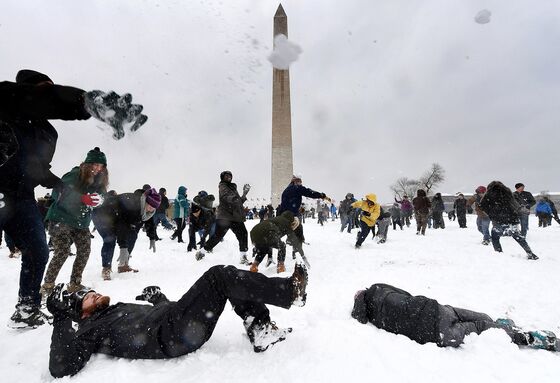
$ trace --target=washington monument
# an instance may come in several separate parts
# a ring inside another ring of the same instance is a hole
[[[273,86],[272,109],[272,150],[271,173],[271,202],[274,208],[280,203],[281,195],[284,190],[290,182],[293,174],[292,142],[289,70],[282,70],[273,68]],[[287,17],[281,4],[280,4],[274,17],[273,39],[278,35],[282,34],[288,37]]]

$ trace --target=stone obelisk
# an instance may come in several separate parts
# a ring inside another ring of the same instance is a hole
[[[271,174],[271,201],[274,208],[280,203],[282,192],[290,182],[293,174],[292,142],[289,70],[284,70],[273,68],[273,86],[272,109],[272,151]],[[282,34],[288,37],[287,16],[281,4],[280,4],[274,17],[273,40],[277,35]]]

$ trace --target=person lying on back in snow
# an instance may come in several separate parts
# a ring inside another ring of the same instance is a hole
[[[164,359],[177,357],[193,352],[201,347],[210,338],[228,299],[234,310],[243,320],[246,331],[255,352],[263,352],[271,345],[285,339],[291,328],[279,328],[271,321],[266,304],[289,309],[292,305],[303,306],[306,300],[307,272],[304,266],[296,264],[293,274],[288,278],[269,278],[259,273],[253,273],[230,266],[214,266],[204,273],[177,302],[168,301],[157,286],[146,287],[136,299],[151,302],[153,306],[141,304],[121,303],[110,305],[110,298],[86,289],[70,294],[59,283],[47,301],[47,307],[54,317],[49,366],[50,374],[56,378],[76,374],[85,366],[92,354],[97,353],[132,359]],[[72,329],[72,321],[78,322],[78,331]]]
[[[504,330],[510,337],[515,344],[554,351],[560,351],[560,342],[552,331],[536,331],[522,332],[511,319],[499,319],[495,321],[486,314],[446,305],[439,304],[435,299],[431,299],[424,296],[414,296],[403,290],[387,284],[374,284],[367,289],[358,291],[354,298],[354,306],[351,314],[353,318],[364,324],[369,322],[379,328],[395,334],[401,334],[421,344],[430,343],[435,343],[440,347],[458,347],[463,343],[465,336],[474,333],[479,334],[491,328],[498,328]]]
[[[254,246],[256,255],[250,269],[251,272],[258,272],[258,267],[266,255],[272,257],[272,248],[278,249],[277,270],[277,274],[285,271],[286,244],[282,241],[282,237],[288,235],[288,240],[296,252],[303,254],[303,250],[301,247],[301,242],[294,232],[300,224],[299,219],[290,211],[284,211],[281,215],[276,217],[265,220],[254,226],[250,233],[251,240]]]

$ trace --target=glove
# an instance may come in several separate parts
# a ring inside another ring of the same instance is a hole
[[[86,205],[94,208],[99,206],[103,204],[104,200],[104,199],[101,194],[95,193],[88,194],[90,193],[81,196],[81,202]]]
[[[156,251],[156,241],[152,239],[150,241],[149,249],[152,249],[155,254]]]
[[[243,187],[243,194],[246,195],[247,195],[251,188],[251,185],[249,184],[245,184]]]
[[[367,217],[371,216],[371,213],[367,211],[362,211],[362,215],[367,216]]]
[[[84,109],[95,118],[108,124],[113,128],[113,138],[118,140],[125,136],[123,125],[126,123],[132,123],[129,129],[133,132],[140,128],[147,120],[147,116],[141,114],[143,106],[139,104],[131,104],[132,96],[127,93],[121,96],[113,91],[107,93],[97,90],[84,93]]]
[[[54,318],[61,318],[70,317],[70,308],[68,303],[68,299],[69,295],[67,291],[64,287],[64,283],[58,283],[54,288],[51,294],[47,297],[46,304],[47,308]]]
[[[4,194],[2,193],[0,193],[0,209],[5,207],[6,204],[4,200],[3,201],[4,197]]]
[[[143,289],[142,293],[134,299],[141,301],[146,301],[154,305],[162,301],[168,301],[167,297],[162,293],[159,286],[148,286]]]

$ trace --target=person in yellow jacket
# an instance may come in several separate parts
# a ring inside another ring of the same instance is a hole
[[[361,247],[361,245],[375,225],[376,221],[380,214],[380,205],[377,204],[377,198],[375,194],[371,193],[366,195],[366,199],[364,200],[354,202],[351,206],[355,208],[361,209],[360,230],[358,233],[357,240],[355,246],[357,249]]]

